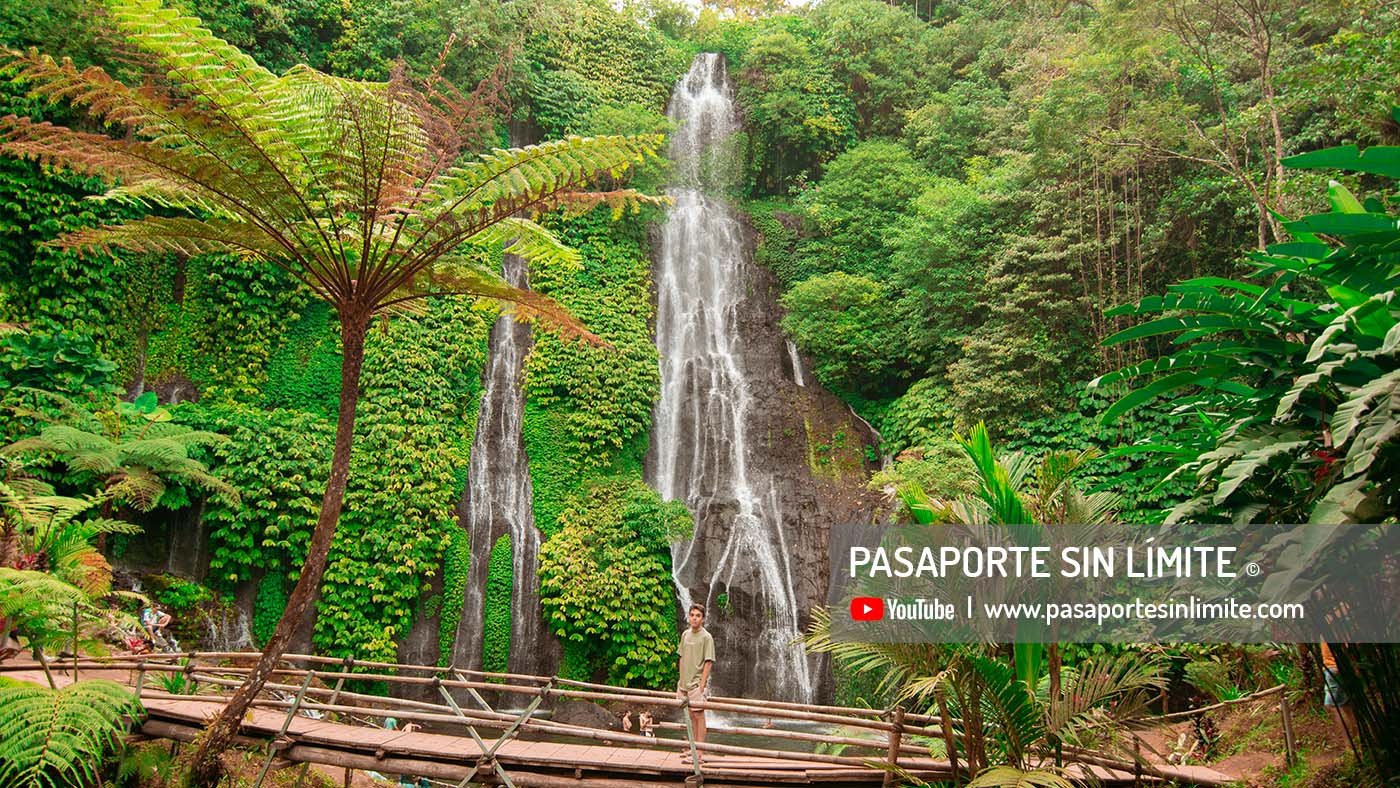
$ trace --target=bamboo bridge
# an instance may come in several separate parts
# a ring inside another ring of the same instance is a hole
[[[967,763],[959,764],[960,735],[937,717],[906,712],[735,698],[711,698],[703,707],[730,720],[755,719],[761,727],[738,725],[709,728],[716,738],[756,742],[751,745],[693,741],[684,702],[673,694],[546,677],[288,654],[242,723],[237,742],[265,753],[259,784],[270,770],[314,763],[344,768],[348,785],[350,769],[417,776],[452,785],[504,785],[510,788],[650,788],[658,786],[889,786],[916,779],[957,785],[967,781]],[[0,665],[0,671],[34,682],[70,682],[78,678],[110,678],[134,687],[145,709],[139,736],[190,742],[246,676],[259,655],[255,652],[195,652],[52,660],[45,665],[19,661]],[[1204,767],[1174,765],[1064,747],[1069,776],[1107,784],[1132,785],[1162,784],[1227,785],[1232,778]],[[541,707],[567,699],[613,702],[673,711],[683,722],[659,722],[657,737],[547,719]],[[416,688],[419,696],[441,698],[441,703],[352,692],[346,682],[378,682]],[[818,733],[772,727],[775,721],[815,724],[837,733]],[[384,727],[387,718],[431,729],[411,732]],[[506,698],[525,701],[524,709],[502,710]],[[933,740],[952,758],[931,757]],[[785,749],[777,742],[789,742],[807,749]]]

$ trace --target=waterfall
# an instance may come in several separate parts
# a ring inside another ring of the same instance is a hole
[[[503,313],[492,327],[482,400],[468,467],[468,486],[458,510],[458,521],[470,536],[470,557],[463,612],[456,639],[456,664],[471,669],[479,668],[482,659],[484,594],[491,549],[501,534],[508,534],[512,546],[513,578],[509,668],[512,672],[539,673],[548,657],[540,609],[537,573],[540,538],[533,519],[533,491],[521,433],[525,397],[519,378],[532,341],[530,327]],[[508,254],[503,257],[503,275],[510,284],[528,288],[528,275],[524,258]]]
[[[207,640],[202,645],[206,650],[222,652],[237,651],[253,647],[253,641],[250,629],[250,620],[248,612],[242,609],[221,606],[214,612],[204,612],[208,633]]]
[[[661,232],[655,278],[658,299],[656,336],[662,381],[661,395],[655,410],[651,452],[648,462],[649,482],[668,500],[683,500],[697,517],[694,538],[673,546],[673,576],[683,609],[699,596],[713,619],[716,601],[753,597],[744,615],[757,618],[755,643],[729,643],[730,654],[721,653],[716,683],[723,686],[726,660],[731,672],[747,671],[768,693],[785,699],[811,701],[815,683],[802,649],[791,642],[799,635],[799,612],[783,525],[782,502],[772,477],[751,466],[751,423],[753,399],[738,318],[740,305],[747,296],[749,257],[741,221],[722,195],[736,173],[732,136],[740,129],[722,55],[699,54],[673,92],[668,114],[679,125],[670,142],[669,156],[674,166],[673,186],[666,191],[674,201]],[[730,632],[715,632],[717,643],[741,636]],[[735,664],[751,658],[752,666]]]
[[[805,387],[806,384],[801,360],[795,343],[790,338],[785,342],[793,372],[794,381],[798,387]]]

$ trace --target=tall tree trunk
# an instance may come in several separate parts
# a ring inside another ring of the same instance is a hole
[[[193,785],[214,786],[222,774],[218,755],[229,747],[249,706],[276,667],[316,595],[325,569],[342,506],[347,484],[368,317],[352,313],[341,318],[343,353],[339,412],[331,471],[317,521],[299,579],[288,600],[285,610],[254,669],[229,700],[222,713],[208,728],[190,759],[190,778]]]

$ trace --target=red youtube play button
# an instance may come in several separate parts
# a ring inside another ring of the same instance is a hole
[[[878,621],[884,617],[884,599],[872,597],[858,597],[852,599],[850,603],[850,616],[853,621]]]

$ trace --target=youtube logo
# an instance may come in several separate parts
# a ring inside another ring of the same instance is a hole
[[[885,614],[884,600],[876,597],[856,597],[850,601],[850,616],[853,621],[877,621],[883,619]]]

